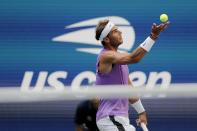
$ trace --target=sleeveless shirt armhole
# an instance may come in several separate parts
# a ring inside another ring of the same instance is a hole
[[[96,72],[98,73],[102,73],[103,72],[99,72],[99,63],[98,61],[97,68]],[[112,70],[115,65],[116,64],[112,64],[112,69],[110,70]],[[105,74],[104,72],[103,74]],[[111,72],[112,71],[110,71],[110,72]]]
[[[97,65],[97,72],[99,72],[99,66],[100,60]]]

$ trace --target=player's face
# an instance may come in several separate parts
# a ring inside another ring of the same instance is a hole
[[[109,40],[110,38],[110,43],[114,46],[119,46],[123,41],[122,37],[122,33],[118,28],[117,26],[114,26],[111,30],[109,34],[108,35]]]

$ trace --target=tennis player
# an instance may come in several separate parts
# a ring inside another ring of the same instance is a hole
[[[128,64],[134,64],[139,63],[142,59],[150,50],[153,45],[154,45],[155,41],[161,33],[167,26],[170,23],[168,22],[159,25],[153,24],[151,34],[146,38],[144,42],[131,53],[121,53],[117,51],[119,46],[123,43],[122,34],[118,27],[108,20],[103,20],[105,21],[100,21],[96,28],[96,39],[101,41],[102,45],[103,45],[103,49],[98,56],[96,66],[96,85],[131,85],[132,84],[129,78],[129,73]],[[96,119],[98,127],[100,131],[135,131],[135,126],[131,125],[128,117],[129,102],[139,114],[139,118],[138,125],[140,126],[141,122],[147,124],[146,112],[139,98],[132,98],[128,99],[120,98],[118,99],[101,99],[100,104],[98,108]]]

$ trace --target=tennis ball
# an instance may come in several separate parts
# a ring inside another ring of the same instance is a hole
[[[168,19],[168,15],[166,14],[162,14],[161,16],[160,14],[160,19],[162,22],[166,22]]]

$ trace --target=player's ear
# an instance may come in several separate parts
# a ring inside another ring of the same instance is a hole
[[[104,37],[103,40],[105,43],[110,43],[110,39],[108,37]]]

